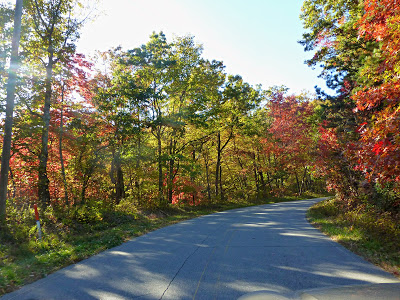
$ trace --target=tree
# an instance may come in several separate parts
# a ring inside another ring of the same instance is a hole
[[[325,95],[324,118],[321,129],[320,150],[330,179],[338,192],[348,198],[358,198],[362,195],[370,199],[376,198],[376,194],[387,187],[392,191],[399,192],[400,172],[398,165],[400,157],[398,129],[399,125],[398,100],[400,96],[399,68],[400,32],[398,25],[400,12],[398,4],[394,0],[333,1],[305,0],[302,17],[306,29],[311,30],[302,36],[305,49],[315,51],[314,57],[307,62],[312,66],[322,62],[323,70],[322,76],[327,80],[328,86],[335,88],[338,94],[334,97]]]
[[[1,97],[2,99],[6,99],[6,80],[8,76],[7,71],[8,73],[8,66],[11,50],[12,39],[13,31],[13,24],[12,24],[15,11],[11,6],[0,2],[0,67],[1,81],[0,79]],[[4,112],[4,107],[1,111]]]
[[[215,196],[219,197],[220,192],[223,199],[222,178],[222,168],[221,164],[222,160],[222,153],[230,141],[234,138],[236,129],[243,125],[243,118],[247,116],[253,108],[254,110],[261,101],[260,91],[254,89],[239,76],[228,76],[228,79],[223,88],[224,88],[220,102],[215,103],[212,109],[213,114],[210,119],[216,131],[216,156],[217,154],[215,172]],[[223,128],[226,133],[225,141],[223,141]]]
[[[168,157],[167,164],[167,176],[166,180],[167,192],[167,199],[168,203],[172,203],[174,191],[174,182],[180,168],[187,167],[180,162],[193,162],[190,165],[194,168],[196,159],[193,156],[196,149],[195,144],[202,141],[203,137],[195,137],[187,132],[197,124],[201,122],[202,116],[198,109],[199,105],[204,102],[204,95],[198,93],[202,86],[207,75],[203,73],[205,69],[204,66],[207,62],[201,58],[202,47],[194,42],[193,36],[185,36],[187,37],[175,38],[172,44],[170,55],[172,60],[175,62],[171,67],[167,75],[168,77],[172,78],[172,83],[165,89],[169,96],[168,103],[166,107],[166,117],[169,127],[166,133]],[[185,156],[185,149],[190,146],[193,150],[191,157]],[[189,183],[193,178],[194,171],[190,174],[191,180],[182,181],[194,186],[193,182]]]
[[[125,197],[125,190],[123,166],[123,160],[129,146],[132,146],[137,140],[140,144],[140,137],[143,126],[142,118],[144,113],[144,108],[147,103],[147,96],[146,89],[137,86],[135,75],[132,71],[131,67],[125,63],[123,59],[125,55],[119,48],[101,54],[105,62],[110,67],[108,74],[97,74],[93,81],[94,91],[93,103],[101,116],[106,120],[106,126],[110,129],[106,135],[108,146],[111,150],[112,154],[112,160],[109,174],[111,181],[114,185],[115,200],[117,204]]]
[[[171,79],[165,76],[169,69],[175,62],[170,59],[169,53],[171,46],[164,35],[161,31],[159,34],[153,33],[150,37],[150,41],[145,45],[128,51],[127,56],[126,63],[132,66],[138,79],[138,85],[142,87],[148,96],[145,115],[147,125],[151,130],[151,134],[156,138],[157,144],[157,157],[158,179],[158,199],[161,204],[165,201],[163,193],[164,179],[163,166],[164,162],[163,153],[163,137],[166,129],[165,114],[165,108],[167,97],[165,89],[171,83]]]
[[[7,94],[6,105],[6,116],[4,130],[4,136],[2,152],[0,182],[0,221],[4,221],[6,212],[6,203],[8,182],[9,164],[11,148],[11,140],[13,121],[13,116],[15,93],[18,65],[18,52],[21,33],[21,25],[23,0],[17,0],[15,8],[14,25],[12,44],[12,49],[10,62],[10,66],[8,74]]]
[[[391,187],[400,193],[400,137],[399,133],[400,119],[399,105],[400,101],[400,34],[400,6],[394,1],[386,0],[382,1],[370,0],[364,0],[365,13],[357,24],[359,28],[359,36],[371,43],[379,43],[379,48],[366,62],[360,71],[360,75],[363,80],[351,98],[357,103],[356,113],[370,116],[359,127],[361,138],[357,146],[356,158],[359,169],[363,171],[369,181],[376,182],[383,186],[389,183],[396,183]]]
[[[272,142],[271,149],[274,155],[275,164],[278,172],[282,172],[284,174],[291,175],[295,178],[299,195],[303,192],[307,177],[308,170],[312,164],[311,153],[313,149],[312,131],[312,127],[309,120],[313,112],[311,104],[305,99],[303,99],[299,96],[284,96],[281,92],[273,95],[268,105],[272,122],[268,131],[271,135]],[[283,186],[283,178],[281,180]]]
[[[339,92],[343,86],[345,81],[352,83],[358,71],[358,67],[362,64],[362,56],[370,50],[363,39],[358,39],[357,31],[354,26],[362,10],[361,1],[357,0],[329,0],[325,1],[319,0],[306,0],[303,4],[301,16],[304,26],[307,31],[300,42],[304,47],[306,51],[315,51],[314,56],[305,62],[310,66],[322,65],[323,70],[320,76],[324,78],[328,87]]]
[[[27,11],[29,15],[32,29],[26,49],[33,63],[41,65],[44,69],[45,73],[45,77],[42,83],[43,92],[39,93],[43,100],[41,120],[41,150],[39,155],[38,178],[38,197],[41,204],[44,207],[50,204],[49,180],[47,172],[49,131],[51,106],[53,91],[54,69],[58,63],[65,62],[65,58],[74,54],[75,50],[74,42],[79,36],[78,31],[82,23],[77,20],[72,18],[74,7],[78,0],[33,0],[27,2]]]
[[[364,63],[365,57],[369,57],[377,47],[377,43],[369,43],[359,36],[356,27],[356,23],[362,13],[362,0],[330,0],[326,1],[316,0],[306,0],[303,4],[301,18],[307,31],[300,42],[304,47],[305,51],[314,51],[313,57],[305,62],[311,67],[322,66],[320,77],[324,78],[328,87],[336,92],[336,95],[332,96],[317,88],[317,94],[325,101],[322,106],[325,111],[324,115],[330,126],[338,129],[339,138],[348,139],[358,138],[353,136],[356,130],[358,121],[353,112],[354,102],[350,96],[357,83],[360,68]]]

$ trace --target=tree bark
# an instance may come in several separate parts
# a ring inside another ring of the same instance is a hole
[[[50,115],[51,101],[52,91],[53,67],[54,63],[53,58],[53,54],[50,50],[49,61],[46,67],[45,94],[43,113],[42,119],[43,123],[41,145],[41,152],[39,156],[38,181],[38,195],[39,201],[43,208],[44,208],[50,205],[49,180],[47,174],[48,150],[49,127],[50,123]]]
[[[11,151],[11,142],[13,122],[13,115],[15,94],[18,65],[18,53],[21,31],[21,24],[23,0],[17,0],[16,3],[14,19],[14,26],[12,42],[12,48],[10,66],[8,73],[6,108],[6,116],[4,129],[4,133],[0,177],[0,222],[5,221],[6,211],[6,204],[9,168],[9,163]]]
[[[65,203],[68,207],[69,203],[68,194],[68,187],[66,179],[65,168],[62,150],[63,134],[63,110],[64,94],[65,84],[64,82],[62,86],[61,101],[60,124],[60,128],[59,147],[59,152],[61,168],[61,172],[63,180],[64,188],[64,195]]]
[[[141,202],[141,192],[140,179],[138,173],[139,172],[136,172],[134,185],[135,185],[137,196],[137,200],[140,204]],[[139,170],[140,166],[141,150],[141,133],[139,133],[138,138],[137,149],[136,166],[136,170]]]
[[[110,178],[115,188],[115,200],[116,204],[119,204],[121,200],[125,197],[125,188],[123,175],[121,159],[121,155],[119,151],[120,150],[113,150],[113,157],[111,165],[110,176]]]
[[[256,196],[257,200],[259,199],[260,191],[260,187],[258,173],[257,165],[256,161],[256,157],[255,153],[252,153],[253,165],[253,170],[255,183],[256,189]]]
[[[308,189],[307,182],[307,167],[304,167],[304,171],[303,176],[301,183],[300,190],[300,194],[301,194],[306,190]]]
[[[215,195],[217,199],[219,195],[219,176],[220,172],[221,156],[221,138],[220,133],[218,130],[217,137],[217,157],[215,173]]]
[[[227,139],[223,146],[221,146],[221,133],[222,132],[218,131],[217,136],[217,159],[215,173],[215,195],[217,199],[219,195],[219,186],[222,187],[221,176],[222,169],[221,166],[221,155],[223,151],[233,136],[233,132],[231,131],[228,138]]]
[[[168,203],[172,203],[173,193],[173,186],[174,172],[174,168],[175,160],[173,157],[175,151],[174,147],[175,143],[172,138],[170,139],[169,152],[170,155],[169,162],[167,182],[167,189],[168,199]]]
[[[194,147],[193,146],[192,157],[192,163],[195,164],[196,162],[196,151]],[[192,202],[194,206],[196,203],[196,195],[194,190],[192,193]],[[190,177],[192,183],[194,184],[195,179],[193,175],[191,175],[191,179]]]
[[[224,192],[222,182],[222,167],[220,163],[219,178],[219,183],[220,189],[221,201],[224,201]]]
[[[161,134],[160,130],[158,130],[157,135],[157,139],[158,159],[158,193],[159,203],[162,204],[163,204],[163,198],[164,200],[163,193],[163,177],[162,158],[162,147]]]
[[[209,166],[208,155],[203,154],[205,155],[203,155],[205,166],[206,172],[207,190],[208,200],[211,201],[211,188],[210,177]]]
[[[301,195],[301,188],[297,173],[298,172],[293,173],[295,174],[295,177],[298,190],[299,195]]]
[[[123,172],[122,168],[121,157],[119,151],[117,155],[116,168],[117,175],[116,186],[116,204],[119,204],[124,197],[125,199],[125,188]]]

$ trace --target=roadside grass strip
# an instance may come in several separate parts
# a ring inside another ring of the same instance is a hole
[[[307,216],[310,222],[324,233],[353,252],[361,256],[372,263],[382,268],[400,278],[400,223],[396,216],[391,215],[387,213],[380,213],[376,208],[359,206],[351,209],[344,206],[342,202],[334,198],[316,204],[309,209]]]

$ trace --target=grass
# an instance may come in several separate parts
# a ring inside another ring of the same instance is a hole
[[[0,226],[0,295],[11,292],[26,284],[33,282],[69,265],[80,261],[105,250],[119,245],[128,240],[165,226],[196,217],[216,212],[255,205],[283,202],[317,197],[320,195],[308,194],[301,197],[290,197],[270,198],[266,200],[228,202],[196,207],[191,206],[181,207],[173,206],[163,210],[157,210],[150,212],[137,211],[136,208],[123,205],[116,210],[103,212],[94,208],[83,210],[69,211],[67,216],[65,212],[50,210],[43,217],[43,237],[41,241],[37,240],[33,210],[16,208],[8,213],[8,224]]]
[[[323,232],[353,252],[361,256],[367,260],[400,278],[400,227],[399,216],[381,212],[371,206],[361,205],[355,208],[349,208],[340,200],[334,198],[316,204],[309,210],[308,215],[309,221]]]

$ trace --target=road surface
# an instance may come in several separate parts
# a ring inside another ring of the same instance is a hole
[[[331,240],[310,225],[304,217],[308,207],[322,199],[309,200],[266,205],[239,209],[218,213],[182,222],[150,233],[132,240],[79,263],[63,269],[16,292],[5,295],[0,300],[16,299],[20,300],[61,299],[235,299],[247,293],[262,290],[266,290],[282,294],[305,289],[361,284],[399,282],[396,278],[362,259]]]

